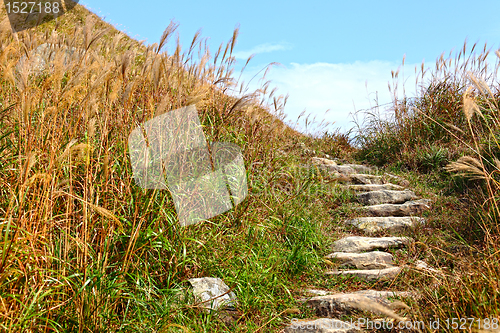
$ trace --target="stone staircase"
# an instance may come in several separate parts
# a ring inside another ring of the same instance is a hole
[[[324,258],[338,263],[338,269],[325,272],[326,275],[354,277],[368,283],[393,282],[404,268],[395,264],[390,250],[407,247],[414,240],[404,236],[406,230],[419,224],[425,224],[425,219],[418,216],[430,208],[430,200],[417,198],[414,192],[403,187],[389,182],[395,180],[407,186],[408,183],[396,176],[384,173],[384,176],[374,175],[374,170],[366,166],[351,164],[340,165],[329,159],[313,157],[311,162],[320,168],[326,170],[353,191],[357,192],[356,199],[362,206],[359,211],[363,216],[343,221],[346,226],[366,236],[349,236],[335,241],[332,246],[332,253]],[[290,333],[313,332],[318,333],[378,331],[382,324],[394,323],[404,323],[406,319],[397,314],[396,310],[409,309],[406,304],[393,298],[419,296],[403,291],[380,291],[370,289],[347,293],[337,293],[321,290],[305,290],[306,294],[311,296],[299,300],[315,310],[318,319],[310,320],[294,320],[283,332]],[[368,323],[367,316],[362,317],[363,311],[383,316]],[[390,237],[372,237],[374,233],[390,234]],[[419,262],[418,268],[432,270],[423,262]],[[349,322],[345,320],[346,316],[351,318]]]

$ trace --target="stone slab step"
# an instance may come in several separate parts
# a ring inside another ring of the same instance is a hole
[[[367,282],[386,281],[395,279],[402,269],[401,267],[390,267],[388,268],[380,269],[358,270],[340,270],[328,271],[324,274],[331,275],[341,275],[346,276],[344,275],[354,276],[358,278]]]
[[[312,157],[311,161],[312,163],[320,168],[333,172],[338,172],[337,169],[337,163],[334,161],[329,159],[316,157]]]
[[[373,233],[381,231],[395,232],[399,232],[417,225],[425,223],[425,219],[418,217],[390,217],[363,217],[347,220],[344,222],[348,225],[354,226],[354,227],[367,233]]]
[[[284,333],[350,333],[365,332],[360,326],[346,322],[336,319],[330,318],[320,318],[314,320],[310,319],[302,320],[292,319],[291,324],[284,329]]]
[[[391,248],[399,248],[404,246],[408,244],[413,239],[406,237],[371,237],[351,236],[336,241],[333,243],[332,250],[335,252],[358,252],[356,253],[371,251],[379,249],[385,250]]]
[[[362,290],[350,293],[339,293],[323,296],[318,296],[307,299],[299,300],[304,302],[309,307],[315,310],[318,316],[327,317],[334,317],[353,313],[356,310],[364,310],[367,308],[366,304],[375,302],[379,305],[386,307],[392,310],[403,309],[408,309],[407,305],[400,301],[394,300],[390,300],[390,298],[401,297],[412,297],[411,292],[389,291],[378,291],[369,289],[367,290]],[[375,306],[371,306],[377,310],[380,310]],[[377,313],[381,311],[373,311]]]
[[[413,191],[407,190],[400,191],[392,190],[381,190],[377,191],[372,191],[361,193],[357,195],[357,201],[364,205],[392,204],[399,204],[416,199],[417,197]]]
[[[358,184],[362,185],[373,184],[381,185],[385,183],[382,177],[380,176],[368,174],[361,174],[353,173],[351,174],[340,175],[338,178],[338,181],[347,183],[352,184]]]
[[[373,184],[359,185],[361,184],[353,185],[348,185],[349,189],[356,191],[365,191],[363,192],[369,191],[390,190],[402,190],[406,189],[402,186],[390,183],[385,183],[387,184]]]
[[[311,160],[313,164],[323,169],[325,169],[331,172],[335,172],[343,174],[357,174],[355,173],[363,174],[367,174],[375,172],[372,168],[363,165],[353,164],[348,164],[338,165],[335,161],[325,158],[313,157]]]
[[[426,210],[430,209],[431,200],[427,199],[419,199],[421,200],[409,201],[402,204],[383,204],[367,206],[361,208],[362,211],[368,214],[375,216],[413,216],[422,214]]]
[[[341,166],[349,167],[355,171],[355,173],[362,174],[370,174],[374,173],[375,170],[372,168],[364,165],[354,164],[345,164]]]
[[[410,185],[409,181],[401,177],[387,173],[383,173],[385,174],[383,176],[386,180],[395,182],[403,186],[407,187]]]
[[[370,252],[360,253],[355,253],[335,252],[330,254],[325,257],[329,259],[334,259],[335,261],[340,262],[340,268],[372,269],[380,269],[392,267],[393,261],[393,257],[390,253],[378,251],[374,251]]]
[[[329,295],[335,293],[327,290],[313,289],[306,289],[303,291],[307,294],[315,296],[324,296]]]

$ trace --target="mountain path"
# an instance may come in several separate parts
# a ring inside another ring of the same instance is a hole
[[[333,242],[332,252],[324,258],[336,264],[336,269],[324,272],[329,276],[342,276],[351,277],[374,285],[385,282],[390,285],[398,278],[403,270],[411,267],[397,265],[390,251],[396,249],[403,249],[411,244],[414,240],[406,235],[408,229],[427,222],[421,217],[422,213],[430,209],[430,200],[419,198],[407,187],[409,183],[401,178],[387,173],[382,176],[375,175],[376,170],[364,165],[350,164],[338,165],[334,160],[312,157],[312,163],[320,168],[325,170],[345,183],[345,187],[356,192],[356,200],[363,206],[358,210],[362,216],[344,221],[346,231],[353,230],[365,236],[349,235]],[[297,300],[315,310],[318,319],[293,320],[291,324],[284,329],[284,333],[324,333],[376,331],[385,324],[388,328],[410,327],[411,323],[399,313],[410,310],[409,306],[396,298],[419,297],[412,292],[393,290],[377,290],[369,289],[346,293],[309,289],[304,291],[308,297]],[[421,271],[436,271],[420,261],[411,268]],[[371,235],[382,232],[392,236],[375,237]],[[378,318],[368,320],[370,314],[375,314]],[[412,331],[397,328],[396,331]]]

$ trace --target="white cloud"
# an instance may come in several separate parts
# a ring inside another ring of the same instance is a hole
[[[399,63],[384,61],[369,61],[367,62],[341,63],[337,64],[329,63],[298,64],[294,62],[288,66],[273,67],[266,76],[266,80],[272,80],[271,87],[278,87],[278,94],[284,95],[289,94],[289,98],[285,108],[285,112],[289,121],[295,121],[302,111],[306,110],[306,114],[311,114],[310,119],[315,116],[318,123],[322,120],[335,123],[330,129],[341,127],[344,130],[353,127],[352,118],[349,114],[361,109],[368,109],[375,104],[374,100],[377,92],[379,105],[391,102],[391,94],[388,89],[388,82],[392,82],[391,71],[398,69]],[[404,72],[406,96],[411,97],[415,96],[415,65],[406,64],[404,68],[407,73]],[[258,68],[253,67],[243,73],[242,79],[248,82],[262,67]],[[399,75],[399,97],[402,97],[402,80],[403,74],[402,69]],[[257,79],[250,83],[250,89],[256,89],[258,85]],[[326,115],[324,112],[330,110]]]
[[[292,44],[288,43],[264,43],[266,44],[261,44],[256,46],[250,50],[246,51],[238,51],[233,53],[233,56],[237,59],[241,59],[246,60],[250,55],[255,54],[268,53],[276,51],[288,50],[292,49]]]

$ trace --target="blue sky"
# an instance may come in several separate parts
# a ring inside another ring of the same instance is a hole
[[[229,41],[235,27],[240,26],[240,34],[235,49],[235,55],[240,64],[244,63],[249,54],[256,53],[243,77],[246,81],[270,62],[280,62],[283,66],[272,68],[267,78],[272,80],[279,93],[290,95],[285,111],[290,121],[294,121],[303,110],[319,119],[324,119],[345,130],[353,126],[349,114],[356,109],[364,109],[372,105],[377,91],[380,104],[391,100],[387,85],[391,78],[391,70],[396,70],[405,55],[406,92],[409,97],[414,96],[415,84],[411,75],[424,59],[427,66],[433,66],[440,54],[460,49],[466,38],[471,46],[475,41],[483,48],[485,41],[492,50],[500,48],[500,1],[419,1],[266,1],[258,0],[242,2],[214,0],[210,1],[149,1],[83,0],[79,2],[135,39],[144,40],[149,44],[156,43],[172,19],[179,23],[178,31],[182,45],[187,48],[197,30],[202,29],[202,37],[210,38],[208,43],[213,53],[221,43]]]

